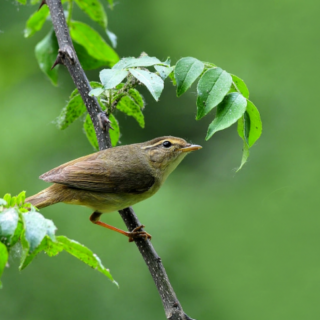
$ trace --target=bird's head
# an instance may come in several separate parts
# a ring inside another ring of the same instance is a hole
[[[190,152],[198,150],[202,148],[201,146],[188,143],[184,139],[176,137],[168,136],[163,136],[141,144],[141,148],[147,157],[149,162],[152,167],[161,171],[163,176],[163,181],[174,170],[187,154],[191,153]]]

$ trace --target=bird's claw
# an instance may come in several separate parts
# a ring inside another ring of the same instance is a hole
[[[150,234],[144,231],[139,231],[146,226],[142,225],[138,227],[137,227],[131,232],[129,232],[129,242],[133,242],[135,239],[140,238],[144,238],[146,241],[147,239],[151,240],[151,238],[152,238]]]

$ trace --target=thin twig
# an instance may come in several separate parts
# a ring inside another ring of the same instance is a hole
[[[49,7],[53,25],[58,40],[59,48],[57,63],[65,64],[87,108],[89,114],[93,123],[98,140],[100,150],[112,147],[111,144],[107,121],[103,121],[105,127],[103,128],[100,120],[102,111],[96,98],[88,96],[91,89],[90,84],[80,64],[73,46],[64,14],[62,5],[60,0],[45,0]],[[167,319],[174,320],[193,320],[185,314],[179,301],[178,300],[172,287],[160,258],[149,240],[139,239],[134,240],[148,267],[152,277],[158,289],[164,308]],[[119,212],[129,231],[131,231],[141,225],[132,208],[130,207],[119,211]]]

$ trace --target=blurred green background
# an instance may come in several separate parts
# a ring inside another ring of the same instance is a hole
[[[204,61],[210,61],[245,80],[251,93],[251,99],[260,110],[263,122],[263,135],[251,152],[250,160],[238,174],[234,170],[240,165],[242,143],[236,132],[236,126],[217,134],[208,142],[204,141],[208,124],[212,121],[212,114],[196,123],[196,87],[178,99],[169,82],[158,104],[146,91],[146,129],[140,129],[133,119],[119,115],[123,144],[146,141],[161,135],[180,136],[203,146],[202,150],[187,157],[156,196],[133,207],[153,237],[152,242],[162,259],[179,299],[187,314],[197,319],[236,320],[311,320],[320,318],[319,191],[319,139],[318,126],[320,111],[318,98],[320,3],[313,0],[243,1],[139,0],[120,0],[112,11],[108,10],[109,28],[120,38],[117,50],[120,56],[137,56],[144,51],[163,60],[170,55],[174,64],[180,57],[193,56]],[[19,273],[17,259],[12,259],[3,276],[3,288],[0,292],[0,320],[75,319],[165,319],[163,308],[152,279],[136,247],[121,236],[91,224],[88,209],[59,204],[43,210],[43,214],[54,221],[60,234],[81,242],[98,254],[120,285],[119,290],[100,274],[63,252],[54,259],[42,254],[27,268]],[[0,195],[9,192],[14,195],[25,189],[30,196],[48,185],[37,176],[58,165],[93,151],[83,134],[80,121],[65,131],[58,131],[53,123],[74,86],[67,72],[61,68],[58,88],[53,87],[39,69],[34,56],[34,47],[44,36],[51,26],[47,21],[45,29],[28,40],[23,37],[24,23],[37,8],[33,6],[19,6],[12,0],[0,1]],[[116,212],[103,217],[104,221],[123,228],[123,223]],[[98,80],[98,71],[87,72],[90,80]],[[80,14],[78,18],[88,20]]]

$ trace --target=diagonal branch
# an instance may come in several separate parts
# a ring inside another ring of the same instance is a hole
[[[61,0],[45,0],[49,7],[52,21],[59,45],[59,52],[55,64],[62,64],[66,66],[87,108],[89,114],[93,123],[98,140],[100,150],[112,147],[111,146],[108,123],[108,119],[101,109],[100,105],[95,97],[90,97],[89,94],[91,87],[89,82],[81,66],[73,46],[61,2]],[[178,300],[172,287],[160,258],[149,240],[139,239],[135,239],[136,244],[147,265],[159,292],[165,311],[167,319],[174,320],[193,320],[185,314],[179,301]],[[119,212],[129,231],[131,231],[141,225],[132,208],[130,207],[119,211]]]

